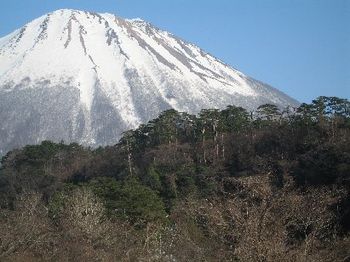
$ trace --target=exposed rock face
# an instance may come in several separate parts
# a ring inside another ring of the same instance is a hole
[[[139,19],[123,19],[110,14],[101,14],[72,10],[59,10],[38,18],[0,40],[0,154],[22,145],[37,143],[46,139],[57,141],[73,141],[92,146],[112,144],[116,143],[123,131],[134,128],[158,115],[162,111],[170,108],[191,113],[197,113],[203,108],[223,108],[231,103],[251,110],[264,103],[273,103],[279,106],[298,105],[297,101],[269,86],[253,79],[232,68],[195,46],[182,40]]]

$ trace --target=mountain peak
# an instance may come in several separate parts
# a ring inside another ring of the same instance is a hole
[[[6,130],[10,134],[15,134],[27,120],[36,123],[21,139],[9,136],[4,143],[0,141],[0,148],[12,148],[23,140],[23,144],[36,143],[44,139],[74,141],[89,145],[104,145],[116,142],[122,132],[156,117],[162,111],[170,108],[191,113],[197,113],[203,108],[223,108],[230,104],[252,109],[264,103],[272,103],[280,106],[297,105],[297,102],[275,89],[251,78],[225,64],[196,46],[188,43],[163,30],[157,28],[141,19],[123,19],[114,15],[67,9],[60,9],[34,20],[0,40],[0,120],[9,123]]]
[[[129,19],[128,20],[128,21],[138,23],[142,23],[146,22],[142,19],[138,17],[137,18]]]
[[[65,9],[58,9],[48,13],[45,15],[55,15],[72,14],[98,14],[95,12],[87,11],[83,10],[73,9],[63,8]]]

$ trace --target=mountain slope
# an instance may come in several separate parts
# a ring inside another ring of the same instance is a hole
[[[40,142],[45,139],[73,141],[92,146],[116,143],[121,133],[155,117],[162,111],[169,108],[196,114],[202,108],[223,108],[231,103],[251,110],[264,103],[273,103],[280,106],[297,105],[296,101],[275,89],[251,78],[223,63],[194,45],[188,43],[139,19],[126,20],[110,14],[101,14],[72,10],[58,10],[36,19],[7,36],[0,38],[0,120],[2,124],[0,132],[0,153],[21,145]]]

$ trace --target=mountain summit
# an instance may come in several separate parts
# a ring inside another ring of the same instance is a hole
[[[44,139],[71,141],[94,146],[116,143],[123,131],[133,128],[155,117],[162,111],[170,108],[195,114],[202,108],[223,108],[231,103],[251,110],[264,103],[272,103],[280,106],[297,105],[297,102],[274,88],[253,79],[234,69],[192,44],[188,43],[165,31],[159,29],[140,19],[123,19],[111,14],[103,14],[66,9],[53,12],[36,19],[10,34],[0,39],[0,153],[25,144],[38,143]]]

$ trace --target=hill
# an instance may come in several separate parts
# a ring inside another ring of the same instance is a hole
[[[45,141],[39,145],[29,145],[9,153],[2,159],[0,173],[0,229],[1,233],[0,250],[0,259],[7,261],[71,260],[140,261],[345,261],[349,258],[350,200],[350,104],[348,100],[334,97],[320,97],[309,104],[302,104],[295,113],[288,110],[280,111],[276,106],[269,104],[262,105],[251,115],[242,107],[230,106],[223,110],[211,109],[202,110],[197,116],[170,110],[163,112],[159,117],[136,129],[125,132],[117,145],[93,149],[74,144],[68,144]]]

